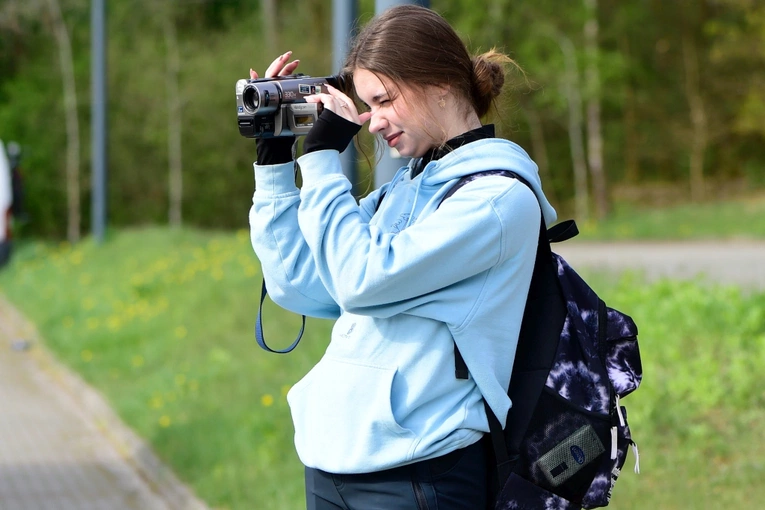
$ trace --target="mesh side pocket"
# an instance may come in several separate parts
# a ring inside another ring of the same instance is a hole
[[[610,419],[607,414],[597,413],[576,407],[555,392],[547,388],[541,395],[520,454],[520,463],[516,471],[520,476],[549,491],[580,506],[583,499],[602,466],[602,459],[609,456],[610,448]]]
[[[625,419],[624,425],[617,423],[617,439],[616,458],[612,459],[610,454],[605,455],[598,461],[599,467],[597,474],[590,487],[582,500],[582,506],[587,509],[607,506],[611,498],[613,488],[618,478],[625,463],[629,448],[632,443],[630,430],[626,420],[626,408],[621,407],[622,414]]]

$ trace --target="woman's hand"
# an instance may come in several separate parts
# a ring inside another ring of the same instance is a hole
[[[264,77],[267,78],[272,78],[278,76],[284,76],[292,74],[298,66],[300,61],[296,60],[288,63],[289,58],[292,54],[292,51],[288,51],[273,61],[266,71]],[[250,68],[250,75],[251,79],[258,79],[258,73]]]
[[[349,121],[362,125],[370,119],[372,114],[370,112],[366,112],[359,114],[355,105],[351,99],[339,90],[328,84],[326,86],[329,93],[324,93],[306,96],[305,101],[313,103],[322,103],[325,109],[329,110]]]

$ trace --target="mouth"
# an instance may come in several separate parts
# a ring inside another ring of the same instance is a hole
[[[398,132],[384,137],[384,139],[390,147],[395,147],[395,146],[398,142],[403,132]]]

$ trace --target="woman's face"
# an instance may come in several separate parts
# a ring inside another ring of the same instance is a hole
[[[386,77],[381,77],[365,69],[357,69],[353,74],[353,80],[357,96],[366,104],[372,114],[369,126],[370,133],[382,136],[388,146],[396,149],[402,156],[415,158],[422,156],[431,148],[439,144],[434,135],[443,133],[438,121],[443,115],[443,108],[438,106],[438,89],[434,87],[428,89],[423,98],[413,98],[413,90],[399,87]]]

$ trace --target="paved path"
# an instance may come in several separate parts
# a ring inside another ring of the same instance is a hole
[[[124,426],[97,393],[57,363],[42,348],[33,327],[0,295],[0,510],[206,510],[205,506],[163,466],[140,439]],[[22,349],[13,346],[21,339],[32,341],[30,349]]]
[[[679,279],[690,279],[699,276],[713,283],[737,285],[750,290],[765,290],[765,242],[755,241],[705,242],[701,241],[687,242],[624,242],[596,243],[584,242],[575,240],[553,245],[553,250],[565,258],[574,268],[585,267],[617,272],[627,269],[641,271],[649,281],[667,277]]]

